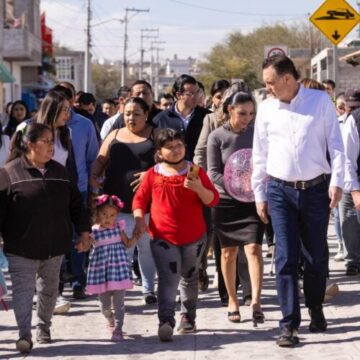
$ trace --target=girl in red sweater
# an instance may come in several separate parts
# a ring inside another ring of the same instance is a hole
[[[151,248],[158,274],[158,316],[160,321],[158,334],[161,341],[171,341],[175,324],[175,301],[177,289],[180,282],[181,312],[181,319],[178,329],[179,333],[195,332],[196,328],[195,322],[198,291],[198,270],[204,245],[206,228],[203,216],[203,205],[211,207],[217,204],[219,195],[203,169],[199,168],[198,175],[191,175],[188,170],[193,164],[185,160],[185,146],[181,133],[171,129],[161,129],[155,140],[155,145],[157,164],[147,172],[133,200],[133,212],[136,223],[134,235],[140,236],[142,232],[149,231],[151,238]],[[145,223],[144,216],[150,204],[150,219],[148,229]]]

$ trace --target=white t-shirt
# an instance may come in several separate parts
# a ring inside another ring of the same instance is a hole
[[[10,139],[9,138],[7,135],[1,135],[2,144],[0,148],[0,166],[3,166],[5,163],[9,154]]]
[[[67,151],[62,145],[60,141],[59,131],[56,131],[55,133],[54,146],[54,153],[53,160],[57,161],[58,162],[62,165],[65,166],[69,155],[68,149]]]

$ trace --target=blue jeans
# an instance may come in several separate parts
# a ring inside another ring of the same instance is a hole
[[[85,264],[85,260],[87,253],[82,252],[80,253],[76,250],[75,245],[78,240],[78,236],[74,228],[74,234],[73,241],[70,254],[71,260],[71,265],[72,279],[73,277],[72,284],[72,289],[84,289],[86,285],[86,274],[84,268]],[[88,205],[88,192],[81,192],[83,200],[84,205],[87,209]]]
[[[280,327],[289,326],[293,329],[298,329],[301,319],[298,292],[298,262],[299,252],[298,241],[301,241],[301,249],[304,259],[304,283],[305,305],[310,308],[321,306],[324,298],[328,268],[329,254],[327,240],[327,229],[330,215],[328,189],[328,182],[325,181],[306,190],[297,190],[284,184],[270,180],[268,184],[268,204],[276,239],[276,283],[279,301],[283,317],[280,322]]]
[[[337,207],[333,209],[334,225],[335,230],[337,239],[339,244],[340,248],[343,248],[343,239],[341,226],[340,213],[339,206],[337,206]]]
[[[351,194],[345,192],[340,203],[340,217],[342,221],[342,231],[343,239],[346,251],[345,262],[346,260],[346,266],[355,266],[360,267],[360,225],[358,221],[358,213],[355,208],[352,198]]]
[[[154,260],[151,252],[150,243],[150,238],[146,232],[141,238],[137,244],[138,251],[139,265],[142,279],[143,293],[154,292],[154,286],[156,271]],[[117,219],[125,220],[125,231],[129,238],[131,238],[135,223],[132,213],[120,213]],[[135,247],[131,247],[133,248],[127,249],[129,259],[132,259]],[[148,215],[145,216],[147,223],[148,221]]]

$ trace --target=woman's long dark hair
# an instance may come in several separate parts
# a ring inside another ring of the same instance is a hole
[[[40,108],[36,116],[36,123],[44,124],[48,126],[52,131],[54,135],[56,129],[55,124],[58,117],[63,110],[64,103],[66,99],[59,91],[50,90],[46,97],[42,101]],[[70,133],[68,128],[66,125],[57,128],[59,132],[60,141],[63,148],[69,151],[71,147],[71,142]]]
[[[44,131],[46,130],[51,132],[51,129],[47,125],[36,123],[31,123],[21,130],[17,131],[13,136],[11,140],[10,149],[10,154],[7,160],[7,162],[11,161],[29,152],[28,144],[29,142],[34,143],[42,136]]]
[[[30,119],[31,117],[27,104],[23,101],[22,100],[18,100],[13,103],[11,109],[9,116],[9,120],[4,132],[4,133],[10,137],[14,134],[19,123],[15,118],[13,115],[14,109],[17,104],[18,104],[22,105],[25,109],[26,112],[23,120]]]

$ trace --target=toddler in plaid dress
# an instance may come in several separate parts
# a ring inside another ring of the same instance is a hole
[[[96,199],[96,223],[92,228],[92,235],[94,239],[94,245],[90,255],[87,277],[87,285],[86,290],[88,294],[98,294],[100,302],[101,311],[107,320],[108,326],[112,334],[111,340],[116,342],[121,341],[123,337],[122,330],[124,315],[124,299],[126,289],[132,288],[132,282],[130,264],[125,247],[130,247],[134,245],[137,240],[136,236],[129,239],[123,230],[125,223],[116,223],[117,216],[124,205],[119,198],[114,195],[103,194]],[[111,310],[113,304],[114,312]]]

